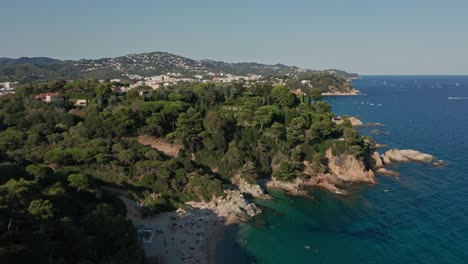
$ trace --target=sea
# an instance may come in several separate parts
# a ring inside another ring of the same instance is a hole
[[[313,198],[291,197],[280,191],[272,192],[274,200],[254,200],[265,212],[249,223],[231,226],[225,230],[224,236],[218,238],[216,246],[216,263],[367,263],[371,264],[408,263],[468,263],[468,76],[364,76],[352,83],[365,95],[323,98],[332,105],[336,114],[358,116],[365,122],[384,123],[383,127],[368,127],[360,129],[361,134],[373,136],[378,142],[393,148],[419,150],[433,155],[447,163],[445,167],[420,164],[400,164],[391,168],[401,173],[399,177],[377,175],[378,184],[374,186],[364,185],[352,185],[347,187],[348,195],[337,195],[318,189],[310,189]],[[379,149],[383,152],[389,149]]]

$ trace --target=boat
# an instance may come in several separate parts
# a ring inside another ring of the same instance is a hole
[[[310,250],[310,246],[308,245],[303,246],[306,248],[304,249]]]
[[[467,100],[468,98],[468,97],[448,97],[449,100]]]

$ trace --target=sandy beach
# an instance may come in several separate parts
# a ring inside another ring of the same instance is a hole
[[[216,215],[213,211],[205,209],[195,208],[185,211],[180,209],[176,211],[164,213],[151,217],[142,218],[136,202],[126,197],[124,192],[113,189],[105,188],[111,191],[118,194],[119,198],[123,201],[127,209],[127,219],[131,220],[136,227],[154,228],[154,235],[150,242],[142,242],[149,263],[195,263],[215,263],[216,234],[220,234],[225,226],[228,222],[224,219]]]

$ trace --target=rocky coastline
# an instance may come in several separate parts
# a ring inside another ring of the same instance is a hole
[[[384,126],[384,124],[376,122],[374,123],[364,123],[359,117],[351,116],[345,116],[341,117],[339,116],[332,119],[332,122],[338,125],[342,124],[345,120],[351,121],[350,122],[353,127],[372,127],[376,126],[376,127],[380,126]],[[385,133],[384,131],[381,132]]]
[[[298,178],[294,181],[288,182],[279,181],[273,178],[263,185],[268,188],[281,189],[290,195],[297,196],[309,196],[308,187],[318,187],[337,194],[346,194],[348,193],[344,190],[339,187],[348,185],[346,184],[361,183],[373,185],[378,183],[376,174],[396,177],[400,176],[399,172],[385,168],[388,166],[403,163],[414,162],[412,163],[430,164],[440,167],[446,164],[443,160],[437,160],[434,156],[415,150],[408,149],[406,150],[392,149],[382,154],[375,152],[369,158],[367,168],[364,161],[360,161],[353,156],[348,154],[343,154],[334,156],[330,148],[325,155],[328,160],[328,173],[321,173],[317,174],[311,173],[310,167],[311,163],[303,162],[306,168],[304,172],[307,178]]]
[[[216,198],[209,202],[186,202],[186,209],[156,216],[153,220],[149,219],[143,220],[137,218],[134,222],[144,222],[159,226],[169,225],[164,230],[165,241],[170,238],[183,243],[193,244],[198,246],[199,232],[184,231],[185,233],[170,231],[171,223],[182,228],[201,219],[211,225],[203,225],[203,234],[206,239],[201,248],[205,250],[196,254],[187,249],[175,246],[178,251],[172,254],[178,254],[176,258],[167,253],[158,252],[153,254],[163,255],[165,260],[170,260],[174,263],[184,263],[188,256],[210,263],[215,263],[215,250],[218,236],[222,233],[225,226],[232,224],[249,221],[254,217],[262,213],[261,209],[254,203],[250,201],[249,197],[260,199],[273,199],[268,193],[268,189],[280,189],[293,196],[301,196],[313,198],[308,190],[312,187],[322,188],[334,194],[346,195],[347,191],[342,187],[356,183],[374,185],[378,183],[376,175],[385,175],[399,177],[399,172],[385,168],[400,163],[413,162],[438,166],[444,166],[445,162],[437,159],[432,155],[409,149],[391,149],[382,154],[376,151],[364,161],[346,153],[335,155],[330,147],[326,152],[327,168],[326,173],[316,173],[313,169],[313,164],[307,161],[303,162],[304,171],[302,176],[292,181],[281,181],[273,177],[267,180],[263,180],[256,183],[244,179],[240,173],[232,178],[232,185],[230,189],[224,191],[224,195]],[[361,126],[366,125],[358,118],[351,117],[350,120],[353,126]],[[147,247],[149,252],[154,252],[155,246]],[[175,248],[169,248],[170,252]]]
[[[238,190],[226,190],[224,196],[216,198],[210,202],[191,202],[185,203],[192,208],[203,210],[207,210],[212,212],[221,219],[225,219],[227,224],[237,223],[242,222],[246,222],[262,212],[260,208],[256,205],[254,203],[248,202],[242,192]]]
[[[332,92],[325,92],[320,95],[325,96],[355,96],[362,95],[360,91],[355,89],[352,90],[348,92],[338,92],[340,91]]]

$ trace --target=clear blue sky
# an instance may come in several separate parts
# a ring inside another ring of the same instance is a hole
[[[165,51],[197,59],[207,58],[232,62],[251,61],[266,63],[280,63],[315,69],[337,68],[364,74],[468,74],[468,0],[302,0],[275,1],[245,0],[226,1],[220,0],[166,0],[138,0],[132,1],[106,0],[0,0],[0,57],[43,56],[66,59],[111,57],[142,52]]]

